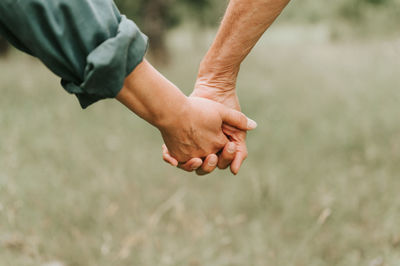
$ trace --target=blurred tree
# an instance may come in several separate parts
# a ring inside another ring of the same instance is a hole
[[[201,23],[211,23],[216,21],[209,20],[207,16],[210,10],[213,10],[212,6],[215,1],[211,0],[126,0],[115,0],[116,3],[120,10],[128,17],[136,22],[142,30],[150,39],[150,51],[153,57],[159,62],[164,63],[168,60],[168,53],[166,45],[166,36],[167,30],[180,24],[185,17],[190,17]]]
[[[8,42],[2,37],[0,35],[0,56],[4,56],[7,53],[9,46]]]

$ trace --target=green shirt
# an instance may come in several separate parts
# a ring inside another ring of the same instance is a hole
[[[147,37],[138,28],[135,23],[121,15],[112,0],[0,0],[0,33],[12,44],[19,49],[38,58],[53,72],[61,78],[61,83],[65,90],[76,95],[83,109],[101,99],[115,97],[122,88],[125,77],[142,61],[147,48]]]

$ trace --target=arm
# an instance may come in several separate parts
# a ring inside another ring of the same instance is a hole
[[[223,104],[228,107],[240,110],[240,105],[235,90],[237,77],[240,69],[241,64],[263,34],[279,15],[290,0],[231,0],[214,41],[201,63],[195,87],[192,96],[205,98],[213,100]],[[224,169],[230,165],[232,173],[237,174],[243,162],[247,156],[247,148],[245,142],[247,133],[228,126],[224,126],[224,133],[229,136],[230,142],[219,156],[218,161],[218,168]],[[199,158],[194,158],[180,167],[187,171],[191,171],[193,165],[200,167],[197,172],[200,174],[205,174],[214,170],[215,166],[211,167],[206,163],[210,156],[215,157],[217,155],[210,155],[202,165]],[[164,159],[168,162],[172,162],[167,150],[164,149]],[[236,153],[229,152],[228,146],[236,149]]]
[[[235,90],[237,77],[239,72],[241,63],[247,56],[253,48],[259,39],[281,13],[290,0],[255,0],[251,1],[243,0],[231,0],[216,37],[212,45],[207,53],[201,63],[195,88],[193,95],[203,97],[214,100],[236,110],[240,110],[240,104]],[[239,170],[241,165],[248,155],[246,144],[246,132],[238,130],[227,125],[224,130],[225,134],[229,136],[231,143],[235,144],[236,148],[236,154],[226,152],[219,155],[218,168],[226,168],[230,163],[232,172],[236,174]]]
[[[147,38],[132,21],[121,15],[117,8],[112,0],[82,0],[78,1],[64,0],[53,0],[49,1],[39,0],[0,0],[0,33],[15,47],[39,59],[55,74],[61,78],[61,83],[66,91],[76,96],[83,108],[105,98],[115,98],[123,86],[125,77],[142,61],[147,48]]]
[[[238,73],[242,62],[250,52],[259,39],[279,15],[290,0],[255,0],[251,1],[243,0],[231,0],[216,37],[212,45],[207,53],[201,63],[197,82],[197,86],[213,87],[209,90],[215,90],[224,91],[234,90]]]

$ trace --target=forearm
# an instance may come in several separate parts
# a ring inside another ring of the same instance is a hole
[[[186,96],[174,85],[164,77],[145,60],[125,79],[123,87],[116,98],[119,101],[132,111],[145,120],[158,128],[166,126],[174,122],[172,120],[177,118],[184,111],[186,100]]]
[[[206,79],[209,81],[215,81],[215,86],[221,89],[233,87],[242,62],[250,52],[262,35],[280,14],[290,0],[255,0],[251,1],[245,0],[231,0],[218,32],[217,36],[202,62],[200,67],[199,76],[200,79]]]

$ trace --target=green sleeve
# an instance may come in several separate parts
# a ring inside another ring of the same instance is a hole
[[[62,79],[61,83],[65,90],[76,95],[82,107],[85,108],[98,100],[115,97],[122,88],[125,77],[142,61],[147,48],[147,37],[138,28],[135,23],[120,14],[112,0],[0,0],[0,33],[12,44],[19,49],[40,59],[48,68]]]

